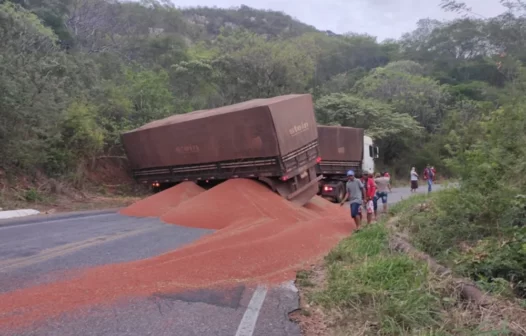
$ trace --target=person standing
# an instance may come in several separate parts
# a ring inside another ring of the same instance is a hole
[[[373,177],[373,173],[374,172],[370,171],[369,172],[365,172],[365,181],[366,205],[367,223],[370,224],[372,223],[373,217],[375,214],[374,203],[374,199],[376,195],[376,185]]]
[[[424,180],[428,181],[427,182],[428,189],[428,193],[432,191],[433,180],[434,176],[433,172],[429,164],[428,164],[425,169],[424,172]]]
[[[387,173],[382,176],[380,174],[376,174],[375,181],[377,187],[377,191],[376,196],[377,200],[382,200],[383,208],[383,213],[387,213],[387,210],[388,192],[391,192],[392,189],[390,183],[390,177],[386,176],[388,174]]]
[[[365,209],[367,189],[366,178],[367,178],[366,173],[360,172],[358,177],[362,184],[364,188],[364,195],[363,199],[364,209]],[[360,211],[360,218],[363,223],[363,211]]]
[[[343,200],[340,204],[341,207],[348,199],[350,202],[350,206],[351,216],[354,220],[358,229],[360,228],[361,224],[361,208],[365,198],[365,193],[364,186],[360,180],[355,178],[355,174],[353,170],[349,170],[347,173],[348,180],[346,184],[346,194]]]
[[[418,174],[416,171],[415,167],[412,167],[410,174],[411,188],[411,192],[414,193],[418,188]]]
[[[376,221],[378,217],[378,185],[376,181],[376,178],[381,176],[380,173],[375,173],[375,178],[374,178],[376,189],[376,193],[373,198],[374,213],[374,217]]]

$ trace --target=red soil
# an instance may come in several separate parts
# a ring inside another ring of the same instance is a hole
[[[350,233],[355,226],[345,209],[316,197],[305,207],[298,207],[280,197],[256,182],[248,180],[231,180],[182,203],[161,217],[164,221],[194,227],[214,228],[219,230],[177,250],[150,259],[89,269],[76,279],[34,287],[0,295],[0,328],[16,328],[88,305],[110,303],[129,296],[146,296],[160,292],[171,292],[192,289],[234,285],[241,282],[246,284],[277,283],[295,278],[295,272],[311,264],[327,253],[338,241]],[[160,197],[156,194],[159,203],[167,204],[172,195]],[[149,214],[147,207],[141,206],[144,212],[136,211],[135,215]]]
[[[158,217],[176,207],[183,202],[198,195],[205,190],[192,182],[183,182],[171,188],[158,193],[135,203],[121,210],[120,214],[137,217]]]

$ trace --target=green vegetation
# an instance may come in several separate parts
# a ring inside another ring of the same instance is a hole
[[[481,288],[502,296],[526,298],[526,265],[525,261],[526,251],[526,232],[522,223],[525,217],[524,203],[520,194],[499,195],[503,200],[494,201],[493,189],[482,193],[463,184],[460,188],[448,190],[437,193],[427,200],[427,208],[423,211],[417,207],[409,208],[401,215],[401,228],[408,232],[415,246],[433,256],[451,268],[458,274],[471,278],[478,283]],[[506,210],[497,210],[500,205]]]
[[[442,176],[458,174],[448,162],[477,143],[482,133],[479,124],[510,104],[510,89],[518,90],[525,57],[523,35],[524,9],[519,2],[504,15],[486,19],[463,18],[449,22],[420,21],[416,30],[399,39],[379,43],[374,36],[351,34],[340,35],[319,31],[280,12],[257,10],[244,6],[234,9],[202,8],[177,9],[166,1],[150,0],[134,1],[82,0],[0,0],[0,36],[3,47],[0,51],[0,140],[1,170],[7,174],[33,174],[37,172],[60,179],[73,176],[77,182],[82,180],[81,169],[100,156],[121,155],[120,134],[155,119],[199,109],[215,107],[251,99],[290,93],[312,93],[316,101],[316,113],[320,123],[363,127],[376,138],[381,150],[380,165],[405,178],[410,165],[421,170],[428,162],[434,164]]]
[[[309,289],[308,300],[314,304],[323,306],[326,311],[335,313],[329,315],[329,323],[334,324],[335,333],[345,335],[357,334],[364,335],[479,335],[483,332],[491,332],[496,335],[507,335],[506,328],[500,328],[489,319],[484,323],[483,318],[462,303],[449,278],[438,278],[428,270],[427,264],[405,255],[394,252],[389,249],[389,234],[384,221],[367,227],[341,242],[336,249],[326,257],[327,283],[323,288]],[[301,288],[306,281],[309,273],[303,272],[297,283]]]

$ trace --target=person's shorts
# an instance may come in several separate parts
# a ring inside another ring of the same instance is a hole
[[[356,217],[360,216],[361,212],[361,204],[359,203],[351,203],[350,206],[351,212],[351,216],[352,218],[356,218]]]
[[[374,213],[374,205],[372,200],[368,200],[370,201],[367,201],[366,206],[366,210],[368,214],[370,214]]]
[[[388,194],[385,192],[377,192],[376,196],[377,196],[378,199],[381,199],[383,204],[386,204],[388,200]]]
[[[411,181],[411,189],[418,189],[418,181]]]

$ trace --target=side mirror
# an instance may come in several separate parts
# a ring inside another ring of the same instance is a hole
[[[374,147],[374,158],[377,159],[379,158],[379,147]]]

